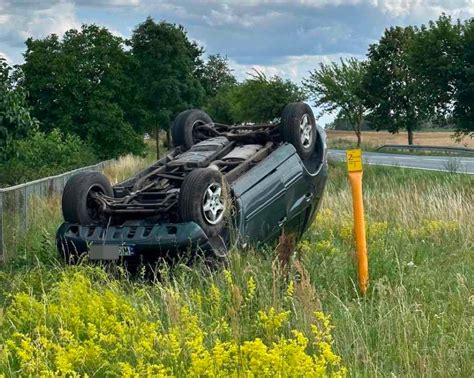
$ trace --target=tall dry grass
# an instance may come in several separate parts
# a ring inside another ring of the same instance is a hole
[[[142,158],[134,155],[126,155],[118,159],[113,163],[104,169],[103,173],[108,177],[113,185],[126,179],[150,165],[154,161],[151,156],[147,156],[146,158]]]

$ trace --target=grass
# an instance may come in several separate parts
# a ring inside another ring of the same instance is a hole
[[[154,160],[152,156],[152,153],[148,153],[145,159],[132,155],[128,155],[118,158],[114,163],[110,165],[105,169],[103,173],[108,177],[113,184],[117,183],[126,179],[137,172],[145,168],[151,164]]]
[[[328,147],[331,149],[345,150],[348,149],[356,148],[356,141],[351,140],[343,138],[339,138],[328,133]],[[362,141],[360,147],[363,151],[376,151],[378,146],[368,142]]]
[[[462,175],[444,175],[398,169],[371,168],[365,174],[365,202],[367,214],[371,284],[367,298],[361,299],[356,296],[353,282],[354,266],[350,256],[353,250],[350,221],[350,199],[344,179],[330,182],[329,194],[320,218],[322,224],[314,223],[313,232],[308,233],[308,252],[314,251],[314,246],[324,253],[308,253],[304,261],[311,273],[315,287],[319,290],[324,310],[332,315],[336,329],[336,349],[354,375],[441,376],[472,376],[473,339],[472,326],[472,282],[468,279],[474,275],[474,223],[472,217],[474,193],[472,178]]]
[[[277,264],[276,251],[270,249],[233,251],[226,267],[212,269],[201,263],[160,268],[159,279],[151,282],[140,277],[130,277],[121,269],[84,266],[66,267],[55,258],[54,231],[60,221],[59,200],[38,201],[36,211],[41,215],[26,234],[19,235],[10,259],[0,270],[0,375],[40,375],[40,371],[58,374],[73,370],[91,375],[125,375],[139,372],[143,375],[174,374],[179,376],[205,374],[226,376],[251,372],[257,375],[303,375],[302,366],[307,375],[317,375],[325,371],[343,373],[341,363],[352,376],[473,376],[474,344],[473,322],[474,228],[474,186],[471,176],[369,166],[363,174],[370,270],[370,286],[366,298],[360,297],[356,288],[351,219],[351,199],[343,164],[331,165],[329,183],[322,208],[316,220],[297,247],[287,266]]]

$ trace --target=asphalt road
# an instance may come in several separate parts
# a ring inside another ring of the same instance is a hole
[[[474,158],[466,157],[455,157],[433,156],[398,154],[377,153],[373,152],[363,152],[363,163],[366,164],[401,167],[405,168],[418,169],[437,171],[466,173],[474,175]],[[346,161],[345,151],[341,150],[333,150],[329,149],[329,158],[335,160],[342,161]]]

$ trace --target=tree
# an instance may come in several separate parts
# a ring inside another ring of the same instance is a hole
[[[370,110],[369,119],[376,129],[387,127],[390,132],[395,133],[406,128],[408,132],[408,143],[413,145],[413,132],[421,121],[426,119],[428,112],[423,96],[409,59],[409,54],[417,30],[412,27],[394,27],[385,30],[384,34],[378,43],[369,46],[367,74],[364,83],[364,90],[367,95],[366,104]]]
[[[228,58],[217,54],[209,56],[200,73],[201,82],[204,89],[206,98],[204,102],[204,110],[215,120],[222,123],[231,124],[235,122],[232,114],[232,93],[235,89],[237,85],[237,81],[229,64]]]
[[[462,26],[460,22],[453,24],[451,17],[442,14],[436,22],[430,21],[428,26],[422,25],[421,29],[415,35],[408,56],[416,81],[418,91],[423,94],[418,98],[423,101],[430,118],[446,123],[447,119],[451,119],[455,97],[457,90],[457,81],[459,77],[459,73],[462,69]]]
[[[286,104],[293,102],[303,101],[306,96],[302,89],[290,80],[285,80],[278,76],[267,78],[265,74],[255,70],[251,77],[239,85],[231,94],[233,119],[237,122],[269,122],[281,116],[282,111]]]
[[[228,58],[220,55],[221,54],[209,55],[207,62],[204,64],[200,73],[201,79],[201,83],[205,92],[206,97],[209,98],[215,97],[220,91],[236,85],[237,81],[233,73],[233,69],[230,68]]]
[[[134,99],[135,93],[132,79],[128,75],[131,63],[129,54],[124,51],[122,39],[111,34],[107,29],[93,25],[83,25],[81,30],[68,30],[61,39],[54,34],[43,39],[35,40],[30,38],[26,42],[25,62],[22,67],[25,74],[24,85],[29,94],[28,99],[34,110],[33,114],[41,121],[41,130],[48,131],[56,128],[64,132],[77,135],[84,141],[92,146],[100,158],[116,157],[126,153],[140,153],[143,149],[143,130],[136,120]]]
[[[4,58],[0,55],[0,161],[7,159],[13,141],[26,136],[29,131],[38,125],[38,121],[31,115],[29,107],[26,100],[26,93],[22,86],[18,83],[18,78],[21,74],[21,71],[14,72],[14,69],[7,64]]]
[[[234,103],[236,95],[235,95],[238,90],[238,84],[229,87],[225,87],[220,89],[215,96],[208,98],[204,106],[204,110],[210,115],[213,120],[220,123],[229,124],[233,124],[237,122],[234,112],[235,105]]]
[[[467,135],[474,136],[474,19],[469,19],[465,24],[463,28],[462,39],[462,67],[459,72],[459,77],[457,87],[455,108],[454,112],[458,136]]]
[[[320,64],[320,68],[310,72],[309,78],[305,80],[303,84],[311,97],[314,101],[316,106],[321,108],[323,112],[331,113],[336,111],[338,112],[337,119],[346,120],[352,127],[357,137],[357,147],[360,147],[361,139],[361,131],[365,116],[367,112],[367,107],[365,106],[364,79],[366,72],[366,63],[352,58],[345,61],[341,59],[340,64],[335,63],[327,64]]]
[[[148,131],[154,130],[157,142],[157,153],[159,157],[159,128],[166,130],[169,142],[169,128],[172,118],[180,112],[190,108],[199,106],[203,97],[203,89],[198,77],[198,72],[202,67],[201,55],[203,51],[196,43],[189,40],[183,27],[164,22],[156,23],[149,17],[134,30],[130,42],[133,55],[137,63],[137,68],[134,73],[134,78],[140,87],[141,95],[141,105],[144,111],[146,126]]]

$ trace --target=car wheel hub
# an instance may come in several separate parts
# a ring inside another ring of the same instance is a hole
[[[222,188],[220,184],[216,183],[211,183],[213,184],[209,185],[204,194],[203,203],[202,208],[204,217],[207,222],[213,225],[219,223],[222,219],[224,215],[225,207],[224,199],[222,193]]]
[[[302,118],[301,117],[300,128],[300,134],[301,142],[304,148],[308,148],[311,146],[312,138],[312,133],[313,125],[312,125],[308,114],[304,114]]]

